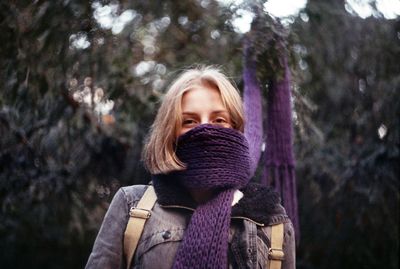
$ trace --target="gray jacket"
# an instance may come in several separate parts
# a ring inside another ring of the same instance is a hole
[[[245,189],[241,190],[245,196],[232,209],[231,227],[230,228],[228,254],[230,268],[269,268],[268,250],[270,246],[271,225],[284,223],[284,241],[283,248],[285,256],[281,269],[295,269],[295,244],[293,227],[283,208],[279,203],[279,198],[269,189],[257,184],[249,184]],[[174,258],[195,206],[192,200],[178,189],[170,186],[156,187],[157,201],[153,208],[151,217],[147,221],[133,259],[131,268],[157,269],[172,268]],[[115,195],[106,214],[86,266],[87,269],[101,268],[106,269],[126,268],[126,263],[123,251],[123,243],[124,233],[129,217],[129,209],[137,204],[146,189],[146,185],[136,185],[121,188]]]

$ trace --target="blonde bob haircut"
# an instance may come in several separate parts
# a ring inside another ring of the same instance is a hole
[[[182,121],[182,96],[188,91],[199,86],[214,87],[219,90],[223,104],[230,115],[233,128],[242,132],[244,129],[243,107],[241,98],[238,91],[229,80],[218,68],[210,67],[200,67],[192,69],[186,70],[175,79],[166,93],[162,101],[154,122],[152,126],[146,143],[144,147],[142,157],[145,166],[150,173],[155,174],[165,174],[172,171],[185,169],[185,164],[178,159],[175,153],[175,143],[177,136],[177,130],[181,127]]]

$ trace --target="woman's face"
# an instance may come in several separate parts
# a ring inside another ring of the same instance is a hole
[[[228,128],[232,128],[231,117],[223,104],[219,90],[209,85],[202,85],[185,92],[182,98],[182,121],[180,126],[177,130],[177,136],[181,135],[193,128],[201,124],[216,124]]]

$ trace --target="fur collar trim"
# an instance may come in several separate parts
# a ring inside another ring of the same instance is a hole
[[[284,209],[280,204],[279,194],[271,188],[257,183],[250,183],[240,190],[244,195],[242,199],[240,199],[238,203],[233,206],[231,215],[232,217],[247,218],[257,223],[261,223],[265,225],[269,225],[286,221],[288,218]],[[166,207],[184,207],[194,209],[197,207],[196,203],[185,188],[176,181],[171,179],[165,181],[161,180],[153,181],[159,204]]]

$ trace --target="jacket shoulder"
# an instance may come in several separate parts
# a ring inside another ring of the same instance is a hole
[[[128,186],[122,187],[120,188],[120,192],[122,192],[125,197],[125,199],[130,206],[134,205],[135,204],[140,200],[143,195],[145,191],[149,185],[130,185],[132,186]]]

